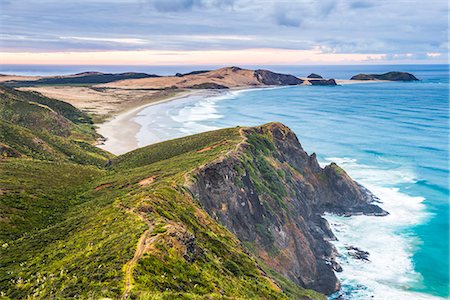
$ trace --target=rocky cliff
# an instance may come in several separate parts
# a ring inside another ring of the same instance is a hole
[[[337,85],[335,79],[311,79],[307,81],[312,85],[330,86],[334,86]]]
[[[256,70],[254,71],[254,75],[261,84],[266,85],[298,85],[303,83],[303,80],[300,79],[292,75],[276,73],[268,70],[263,70],[259,69],[261,70]]]
[[[328,294],[338,290],[340,285],[333,271],[341,271],[340,267],[334,260],[336,252],[329,240],[335,239],[327,222],[322,216],[326,212],[344,215],[361,214],[382,216],[388,213],[372,203],[375,199],[371,193],[350,178],[341,168],[334,164],[321,168],[318,163],[315,154],[309,155],[303,150],[295,134],[287,127],[278,123],[271,123],[264,126],[240,129],[245,140],[227,155],[196,170],[195,181],[189,185],[189,189],[205,209],[213,218],[233,232],[264,265],[279,272],[301,286]]]

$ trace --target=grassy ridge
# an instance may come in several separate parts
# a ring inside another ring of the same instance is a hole
[[[17,157],[4,156],[0,161],[0,294],[9,298],[66,299],[70,298],[95,299],[106,297],[117,299],[125,294],[132,299],[323,299],[322,295],[299,287],[280,275],[269,270],[265,272],[235,236],[206,213],[184,186],[186,180],[191,180],[189,172],[228,153],[242,140],[238,128],[219,130],[149,146],[112,159],[111,167],[104,164],[111,156],[85,142],[74,138],[72,132],[85,123],[71,120],[55,111],[50,104],[31,111],[44,114],[49,110],[69,123],[69,135],[62,135],[47,124],[39,131],[30,130],[24,120],[13,124],[14,118],[0,120],[0,142],[9,153],[17,152]],[[144,241],[141,255],[131,264],[139,240]],[[14,114],[21,114],[33,106],[14,105]],[[127,282],[127,267],[132,272]]]
[[[223,146],[218,144],[224,141],[235,144],[242,139],[237,128],[228,128],[230,129],[225,129],[207,132],[186,137],[179,138],[162,143],[155,144],[129,152],[114,159],[113,162],[113,167],[116,169],[133,168],[150,164],[167,159],[195,150],[201,150],[209,146]]]
[[[17,101],[36,103],[40,104],[49,108],[57,113],[62,116],[75,123],[79,123],[92,124],[92,122],[86,114],[74,107],[70,104],[59,100],[49,98],[42,95],[36,92],[25,92],[2,86],[1,88],[2,100],[5,101],[5,99],[13,99]]]
[[[8,85],[16,87],[21,86],[27,86],[50,85],[89,85],[96,84],[107,83],[120,80],[131,79],[147,78],[152,77],[158,77],[157,75],[142,73],[136,73],[132,72],[126,73],[119,73],[115,74],[109,73],[99,73],[95,72],[91,73],[87,72],[86,73],[76,74],[76,76],[59,76],[43,78],[37,80],[31,81],[11,81],[7,82]]]
[[[0,157],[15,156],[23,156],[38,159],[52,161],[70,161],[82,164],[92,164],[100,166],[104,166],[112,155],[92,145],[88,142],[81,140],[69,139],[53,135],[45,131],[32,131],[26,128],[19,126],[0,120]],[[14,148],[14,152],[9,150]]]
[[[112,155],[91,145],[99,136],[96,132],[88,116],[71,105],[57,100],[41,96],[40,94],[28,92],[21,92],[13,89],[0,86],[0,156],[24,156],[39,159],[59,161],[71,161],[84,164],[104,165]]]

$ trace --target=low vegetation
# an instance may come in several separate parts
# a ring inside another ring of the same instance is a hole
[[[0,163],[0,296],[12,299],[66,299],[70,298],[93,299],[103,298],[164,299],[325,299],[322,295],[299,287],[281,275],[260,264],[232,233],[209,216],[185,187],[186,180],[193,180],[190,171],[219,158],[235,148],[242,139],[239,128],[219,130],[148,146],[117,157],[91,146],[96,136],[87,116],[73,108],[35,94],[25,93],[15,94],[7,89],[1,89],[0,148],[3,152]],[[270,151],[270,141],[255,136],[256,151]],[[39,114],[39,124],[33,125],[24,115]],[[277,188],[276,173],[267,172],[265,182],[271,181]],[[264,169],[265,160],[257,159],[260,169]],[[273,188],[261,185],[262,190]]]

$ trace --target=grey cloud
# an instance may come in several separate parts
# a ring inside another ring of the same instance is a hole
[[[331,0],[313,1],[309,1],[308,0],[296,2],[289,1],[275,2],[274,7],[273,14],[277,25],[292,27],[299,27],[305,22],[310,22],[316,20],[322,20],[330,15],[336,7],[336,2]]]
[[[157,10],[162,12],[179,11],[183,11],[191,9],[196,5],[197,5],[201,2],[200,1],[192,0],[173,0],[169,1],[165,0],[156,0],[151,3]]]
[[[376,6],[376,3],[373,1],[351,1],[349,5],[350,8],[353,9],[363,9],[370,8]]]
[[[274,12],[274,17],[277,24],[283,26],[294,27],[298,27],[301,25],[301,21],[299,17],[291,13],[287,10],[283,10],[279,9]]]
[[[234,0],[169,0],[171,1],[165,0],[150,0],[150,4],[158,11],[163,12],[180,12],[187,11],[191,10],[195,8],[219,8],[230,7],[234,4]]]
[[[157,49],[162,50],[242,49],[251,48],[319,49],[328,53],[383,53],[394,59],[404,59],[401,55],[405,53],[416,53],[418,58],[430,52],[448,52],[447,33],[448,6],[444,1],[433,1],[432,5],[422,0],[408,0],[408,5],[403,1],[379,0],[375,2],[366,0],[297,0],[94,0],[64,1],[50,0],[34,1],[30,0],[10,1],[0,0],[0,15],[3,37],[0,37],[0,48],[4,51],[69,51]],[[67,37],[80,37],[85,39],[67,39]],[[126,43],[127,39],[131,41],[143,41]]]

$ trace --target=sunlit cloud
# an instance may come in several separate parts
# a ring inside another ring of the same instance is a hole
[[[139,65],[198,65],[216,63],[214,64],[233,65],[283,64],[354,63],[384,58],[384,54],[335,54],[323,53],[318,50],[299,50],[277,49],[246,49],[244,50],[216,50],[194,51],[167,51],[155,50],[133,51],[113,51],[91,52],[60,52],[38,53],[3,53],[1,63],[6,64],[79,64],[112,65],[116,64]]]
[[[438,57],[442,56],[442,53],[430,52],[426,54],[428,55],[426,56],[431,57]]]
[[[59,37],[59,39],[64,40],[84,41],[95,42],[105,42],[114,43],[133,44],[138,45],[142,44],[146,44],[147,42],[146,40],[134,38],[111,38],[91,37],[81,37],[70,36],[66,37]]]

